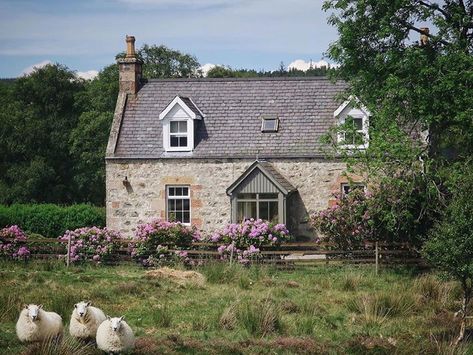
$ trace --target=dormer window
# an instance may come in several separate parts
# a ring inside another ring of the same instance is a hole
[[[371,115],[367,108],[362,105],[357,98],[352,96],[335,111],[334,115],[338,120],[338,124],[340,127],[337,137],[337,142],[341,148],[354,149],[366,149],[369,144],[369,116]]]
[[[194,132],[195,130],[194,121],[202,119],[204,116],[191,99],[186,97],[176,96],[174,100],[163,110],[159,116],[159,119],[162,120],[163,134],[163,145],[166,152],[191,152],[194,148]]]
[[[265,133],[266,132],[276,132],[278,131],[279,123],[279,119],[276,117],[263,117],[262,120],[261,132]]]

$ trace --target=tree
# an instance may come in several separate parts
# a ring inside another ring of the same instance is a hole
[[[458,313],[461,317],[461,325],[459,335],[456,342],[457,343],[464,339],[465,332],[466,320],[469,316],[469,306],[473,293],[473,201],[471,198],[471,192],[473,188],[473,165],[471,162],[460,169],[460,174],[452,174],[452,184],[449,186],[453,196],[444,214],[444,217],[435,227],[432,232],[432,237],[426,242],[423,252],[425,256],[431,264],[446,272],[451,276],[460,282],[463,292],[463,297],[461,309]]]
[[[38,69],[29,75],[18,79],[8,88],[6,103],[0,114],[0,137],[2,152],[0,159],[0,203],[27,202],[49,202],[68,203],[74,200],[74,185],[72,181],[72,169],[74,162],[69,153],[68,145],[70,132],[76,126],[79,115],[79,109],[75,104],[75,96],[85,88],[82,81],[77,79],[74,73],[67,68],[58,64],[54,64]]]
[[[201,76],[201,72],[199,70],[200,65],[195,56],[172,49],[164,45],[157,46],[152,44],[152,46],[145,44],[137,51],[137,57],[143,61],[143,77],[148,79],[159,78],[176,78],[197,77]],[[116,59],[125,57],[125,53],[123,52],[116,55]]]
[[[117,97],[119,89],[117,64],[113,64],[104,68],[92,81],[86,83],[86,89],[78,96],[77,100],[83,111],[80,116],[77,125],[70,134],[70,151],[75,160],[74,171],[74,181],[77,188],[76,201],[89,202],[98,205],[103,205],[105,200],[105,165],[104,158]]]
[[[391,131],[408,139],[413,132],[429,130],[428,156],[441,161],[445,158],[464,159],[473,149],[473,100],[473,2],[460,0],[448,0],[436,2],[425,0],[364,0],[328,0],[324,5],[325,10],[335,10],[328,20],[337,28],[341,38],[329,47],[329,57],[340,63],[342,67],[337,71],[337,75],[350,83],[350,93],[355,95],[376,114],[375,123],[383,129],[389,126]],[[397,160],[398,144],[393,149],[383,150],[383,155]],[[434,30],[428,31],[418,23],[433,23]],[[425,152],[421,149],[412,152],[414,161]],[[374,147],[385,139],[386,135],[380,135],[380,141],[371,138]],[[412,41],[412,36],[424,35],[423,42]]]

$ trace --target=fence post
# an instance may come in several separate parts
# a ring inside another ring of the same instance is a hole
[[[379,254],[378,245],[378,241],[375,241],[375,274],[378,275],[379,265]]]
[[[234,241],[232,241],[232,242],[231,246],[232,245],[230,257],[230,265],[232,265],[233,261],[234,245]]]
[[[69,234],[67,248],[66,262],[66,266],[69,267],[70,263],[70,256],[71,242],[71,238]]]

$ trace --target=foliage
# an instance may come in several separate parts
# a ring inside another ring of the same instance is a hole
[[[229,258],[232,254],[242,263],[247,263],[250,258],[254,258],[260,256],[260,247],[274,245],[278,245],[283,242],[290,240],[289,232],[284,224],[274,224],[261,220],[249,219],[239,224],[235,223],[227,225],[223,230],[215,232],[208,238],[209,242],[223,244],[217,249],[222,258]]]
[[[29,205],[21,204],[15,204],[10,206],[6,206],[0,205],[0,221],[2,225],[11,225],[16,224],[22,226],[26,231],[39,234],[48,237],[55,237],[61,235],[67,230],[71,230],[85,226],[105,226],[105,210],[102,208],[84,204],[73,205],[64,207],[52,204],[33,204]]]
[[[365,239],[372,239],[374,233],[368,210],[368,201],[369,197],[362,191],[357,189],[344,196],[340,196],[336,204],[329,208],[316,213],[311,216],[311,225],[322,234],[331,242],[335,243],[340,250],[351,250],[360,248]]]
[[[463,291],[463,302],[461,310],[463,322],[458,341],[463,339],[464,333],[464,323],[469,311],[469,303],[471,299],[473,291],[473,202],[471,198],[471,193],[473,186],[473,163],[460,168],[460,174],[453,174],[453,183],[451,187],[452,198],[445,212],[444,217],[432,230],[432,236],[426,243],[424,247],[424,254],[430,263],[435,266],[444,271],[461,283]]]
[[[104,205],[105,199],[105,167],[104,158],[114,111],[119,89],[118,68],[114,63],[100,71],[97,77],[86,83],[85,90],[77,98],[78,104],[82,110],[76,126],[72,131],[70,137],[70,151],[76,162],[73,168],[73,179],[77,189],[76,201],[84,201],[98,205]]]
[[[261,70],[259,71],[252,69],[235,69],[228,66],[216,66],[211,69],[207,72],[207,78],[239,78],[262,77],[301,77],[324,76],[335,70],[330,68],[325,67],[317,68],[310,68],[306,71],[299,70],[294,68],[287,70],[283,63],[281,63],[281,66],[278,70],[270,71]]]
[[[194,227],[189,227],[184,225],[179,222],[168,222],[157,219],[150,222],[138,226],[136,230],[134,238],[130,245],[131,256],[142,263],[145,266],[153,266],[163,264],[171,263],[180,259],[184,261],[187,259],[187,254],[181,250],[173,253],[169,250],[176,249],[188,246],[195,240],[201,240],[200,232]]]
[[[59,237],[59,241],[66,242],[71,241],[71,246],[69,255],[71,262],[77,262],[91,260],[97,262],[113,260],[114,253],[120,248],[120,242],[121,236],[118,232],[105,228],[102,229],[95,227],[87,227],[76,229],[72,231],[68,230],[63,236]]]
[[[348,84],[346,96],[355,95],[371,111],[369,134],[369,148],[360,150],[344,150],[337,146],[335,139],[338,128],[325,140],[331,141],[335,153],[343,157],[348,164],[350,172],[364,172],[368,180],[389,185],[401,196],[401,202],[379,221],[388,224],[390,231],[397,230],[400,237],[406,228],[408,233],[426,235],[434,220],[440,215],[448,202],[449,195],[446,185],[454,163],[466,161],[473,150],[473,108],[471,98],[473,94],[473,38],[471,34],[473,19],[473,3],[460,0],[440,1],[403,0],[399,1],[381,0],[326,0],[323,8],[331,13],[328,22],[336,27],[341,37],[329,47],[328,56],[340,64],[340,69],[333,73],[336,78],[344,79]],[[433,28],[428,32],[420,27],[420,23],[429,23]],[[403,228],[397,228],[406,217],[412,224],[412,229],[405,223]],[[423,41],[414,41],[413,36],[424,35]],[[360,106],[356,100],[352,104]]]
[[[0,256],[6,257],[19,260],[25,260],[29,258],[31,253],[29,249],[26,244],[27,240],[27,236],[21,228],[16,225],[12,225],[12,226],[4,228],[0,230]]]
[[[69,153],[68,139],[72,129],[76,126],[80,110],[75,103],[75,96],[84,89],[84,83],[76,78],[75,74],[67,68],[58,64],[54,64],[38,69],[31,74],[17,79],[13,84],[3,91],[7,95],[1,99],[4,104],[0,113],[0,146],[2,153],[0,157],[0,203],[8,204],[16,202],[49,202],[66,203],[73,201],[74,191],[74,186],[71,173],[74,162]]]
[[[137,56],[143,63],[143,77],[147,79],[160,78],[178,78],[195,77],[200,75],[199,70],[200,65],[195,56],[181,52],[182,51],[171,49],[164,45],[152,45],[144,44],[137,52]],[[117,59],[125,57],[126,53],[122,52],[116,56]]]

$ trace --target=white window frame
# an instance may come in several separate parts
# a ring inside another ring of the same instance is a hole
[[[342,149],[355,150],[357,149],[362,150],[367,149],[369,145],[369,118],[371,114],[367,108],[359,102],[358,98],[351,96],[348,100],[343,103],[334,113],[334,117],[338,119],[338,125],[341,126],[345,124],[348,118],[358,119],[362,118],[362,130],[356,131],[363,134],[364,139],[364,143],[359,145],[351,144],[345,144],[345,132],[337,132],[337,142]]]
[[[341,192],[341,196],[344,197],[348,195],[351,191],[347,193],[346,193],[344,188],[347,187],[349,187],[352,191],[352,187],[354,187],[358,186],[362,187],[364,192],[366,193],[367,189],[366,184],[362,182],[354,182],[352,183],[341,183],[340,186]]]
[[[263,133],[277,133],[279,128],[279,118],[262,118],[261,131]],[[275,126],[274,130],[271,130],[265,129],[265,121],[269,121],[270,120],[274,120],[275,122]]]
[[[191,196],[191,189],[189,185],[166,185],[166,194],[165,207],[166,221],[171,222],[169,219],[169,205],[168,203],[171,198],[171,200],[186,199],[186,197],[189,201],[189,222],[187,223],[180,221],[179,222],[184,225],[190,226],[192,221],[192,217]],[[184,196],[170,196],[169,192],[170,188],[187,188],[188,194]]]

